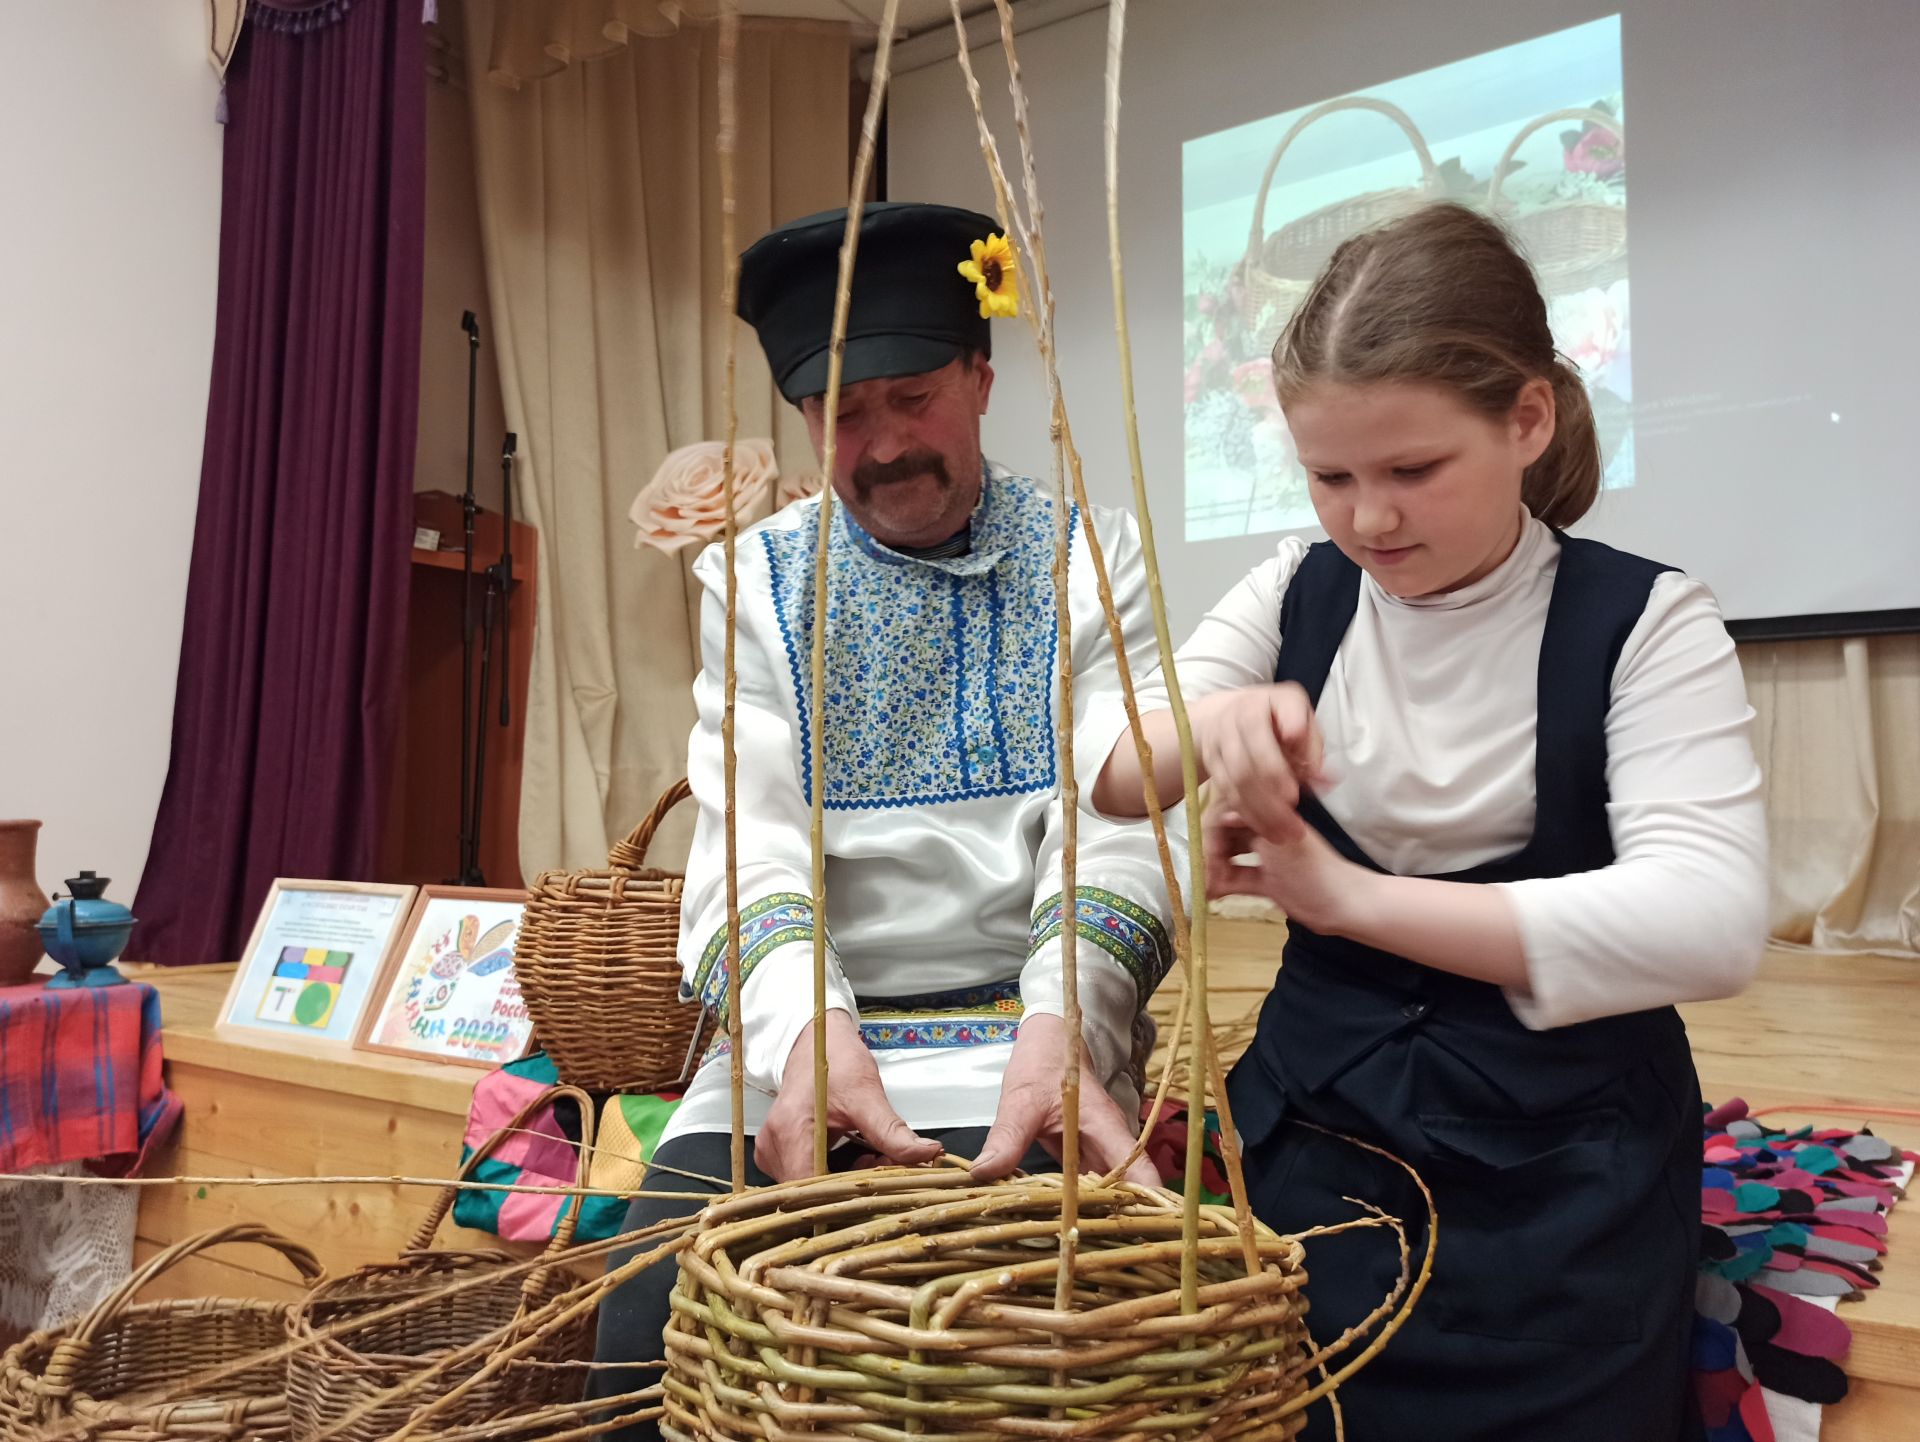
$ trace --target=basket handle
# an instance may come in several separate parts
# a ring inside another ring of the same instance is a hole
[[[689,782],[684,777],[671,785],[661,796],[647,816],[627,837],[613,846],[610,853],[610,868],[622,870],[637,870],[642,867],[656,831],[672,808],[692,795]]]
[[[1265,241],[1265,212],[1270,187],[1282,157],[1303,130],[1329,114],[1348,109],[1370,110],[1386,116],[1405,132],[1421,165],[1423,187],[1430,191],[1438,189],[1438,173],[1429,149],[1413,120],[1403,110],[1389,102],[1372,97],[1350,96],[1323,103],[1311,110],[1292,125],[1275,148],[1262,177],[1253,212],[1248,251],[1248,265],[1257,258]]]
[[[545,1088],[528,1102],[505,1124],[490,1135],[464,1162],[452,1183],[442,1190],[406,1248],[410,1253],[428,1250],[442,1221],[450,1212],[464,1183],[481,1162],[491,1155],[500,1143],[523,1127],[540,1110],[562,1096],[574,1101],[580,1110],[581,1131],[575,1185],[586,1186],[594,1148],[595,1121],[593,1100],[581,1089],[564,1083]],[[553,1235],[545,1251],[550,1254],[562,1251],[571,1244],[583,1199],[577,1196],[564,1199]],[[539,1270],[529,1274],[527,1285],[530,1289],[543,1273]]]
[[[1624,128],[1619,118],[1594,108],[1581,107],[1552,111],[1538,117],[1521,128],[1507,147],[1496,167],[1489,186],[1488,205],[1490,210],[1495,209],[1501,198],[1501,189],[1510,172],[1519,147],[1531,135],[1548,124],[1564,121],[1581,121],[1600,126],[1614,134],[1624,160]]]
[[[590,1180],[597,1128],[593,1099],[581,1088],[561,1085],[553,1091],[571,1095],[579,1106],[580,1124],[580,1141],[578,1146],[575,1185],[584,1188]],[[543,1254],[547,1258],[556,1258],[571,1246],[586,1198],[582,1193],[563,1199],[553,1235]],[[539,1305],[538,1291],[550,1268],[542,1267],[529,1272],[522,1285],[519,1315]]]
[[[324,1269],[310,1249],[256,1223],[236,1223],[183,1239],[157,1252],[98,1303],[58,1342],[49,1360],[45,1376],[49,1388],[70,1388],[90,1355],[96,1338],[119,1319],[144,1287],[181,1262],[213,1247],[236,1243],[257,1243],[278,1253],[292,1265],[303,1284],[312,1285],[323,1277]]]

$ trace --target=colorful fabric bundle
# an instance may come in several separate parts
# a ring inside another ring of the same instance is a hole
[[[573,1187],[578,1177],[579,1122],[576,1105],[564,1098],[539,1112],[474,1168],[473,1181],[511,1185]],[[639,1185],[640,1168],[678,1102],[678,1096],[618,1096],[605,1102],[589,1180],[594,1187],[629,1190]],[[557,1069],[545,1053],[536,1053],[482,1076],[475,1088],[464,1140],[462,1160],[515,1117],[519,1111],[557,1081]],[[565,1197],[557,1194],[462,1190],[452,1213],[456,1223],[516,1241],[544,1241],[553,1235]],[[584,1197],[575,1242],[596,1241],[615,1235],[622,1227],[628,1203],[618,1196]]]
[[[1186,1103],[1169,1097],[1157,1119],[1153,1116],[1153,1102],[1150,1096],[1141,1102],[1141,1122],[1147,1137],[1146,1157],[1156,1168],[1166,1186],[1184,1195],[1184,1173],[1190,1119]],[[1219,1119],[1214,1110],[1206,1111],[1199,1198],[1203,1204],[1228,1204],[1231,1200],[1221,1144]]]
[[[641,1189],[648,1159],[652,1156],[666,1125],[680,1103],[680,1092],[664,1092],[655,1094],[623,1093],[608,1097],[603,1107],[589,1180],[593,1188],[629,1193]],[[627,1204],[620,1203],[622,1218]]]
[[[1866,1130],[1767,1127],[1737,1099],[1706,1114],[1703,1142],[1702,1247],[1694,1338],[1695,1383],[1709,1442],[1779,1442],[1818,1427],[1810,1408],[1832,1404],[1847,1395],[1847,1378],[1840,1365],[1850,1346],[1850,1330],[1831,1308],[1878,1286],[1877,1274],[1885,1249],[1886,1213],[1898,1198],[1909,1155]]]

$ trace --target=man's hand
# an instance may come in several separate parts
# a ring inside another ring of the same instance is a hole
[[[901,1164],[929,1163],[942,1153],[939,1142],[918,1136],[893,1109],[885,1093],[873,1056],[859,1037],[857,1026],[844,1010],[830,1010],[826,1016],[828,1067],[827,1123],[830,1142],[855,1132],[873,1150]],[[754,1142],[754,1160],[761,1170],[779,1182],[815,1176],[813,1145],[815,1110],[813,1055],[814,1023],[807,1024],[790,1051],[779,1092]]]
[[[1058,1160],[1062,1127],[1062,1083],[1066,1053],[1066,1027],[1061,1016],[1034,1013],[1023,1020],[1004,1075],[996,1119],[971,1170],[976,1179],[993,1180],[1012,1174],[1036,1140]],[[1106,1173],[1123,1161],[1136,1139],[1134,1129],[1095,1075],[1084,1043],[1081,1050],[1080,1127],[1080,1171]],[[1142,1157],[1126,1170],[1125,1180],[1158,1187],[1160,1179],[1153,1166]]]

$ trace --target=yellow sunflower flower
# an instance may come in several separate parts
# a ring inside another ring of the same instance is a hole
[[[1019,313],[1018,287],[1015,255],[1009,238],[991,232],[985,239],[971,242],[971,260],[960,262],[957,271],[966,280],[974,284],[981,318],[987,319],[997,316],[1011,317]]]

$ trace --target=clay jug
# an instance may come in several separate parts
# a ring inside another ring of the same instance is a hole
[[[26,983],[44,953],[35,925],[51,903],[37,884],[35,869],[38,832],[42,824],[39,820],[0,820],[0,987]]]

